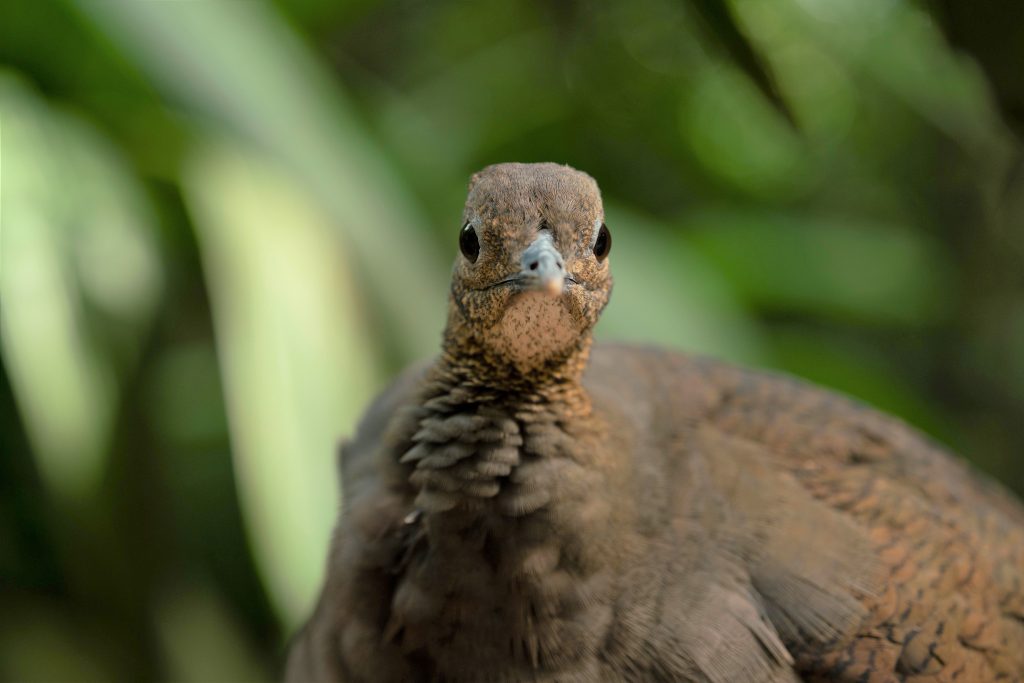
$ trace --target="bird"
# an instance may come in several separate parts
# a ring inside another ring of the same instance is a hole
[[[765,682],[830,681],[861,682],[1024,681],[1024,507],[1010,492],[899,419],[799,379],[655,347],[593,342],[592,332],[611,296],[611,235],[594,178],[565,165],[502,163],[478,171],[470,181],[448,296],[447,321],[438,357],[405,370],[368,408],[353,437],[340,447],[341,510],[330,548],[324,585],[313,614],[292,641],[284,672],[288,681],[405,682]]]

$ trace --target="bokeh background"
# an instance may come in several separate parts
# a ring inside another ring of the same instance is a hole
[[[1024,492],[1024,170],[1019,139],[1024,126],[1024,3],[886,0],[637,0],[627,3],[466,0],[57,0],[6,4],[0,22],[2,381],[0,385],[0,674],[6,680],[262,681],[276,677],[287,638],[313,604],[338,501],[333,449],[368,401],[400,367],[437,349],[466,180],[482,165],[506,160],[567,162],[594,175],[605,192],[617,284],[599,336],[646,341],[795,373],[892,411],[958,451],[1018,492]]]

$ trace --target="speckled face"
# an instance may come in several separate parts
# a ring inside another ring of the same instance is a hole
[[[592,177],[564,165],[544,164],[502,164],[488,167],[472,177],[459,240],[460,250],[453,271],[451,290],[455,311],[480,343],[525,370],[575,346],[589,333],[609,298],[612,283],[607,255],[612,240],[605,224],[599,190]]]

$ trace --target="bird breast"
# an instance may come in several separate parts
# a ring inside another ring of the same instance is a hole
[[[409,481],[418,492],[413,505],[420,513],[406,518],[419,528],[412,534],[394,594],[387,634],[405,648],[428,651],[440,670],[450,672],[499,660],[530,669],[565,666],[593,652],[611,623],[611,564],[588,557],[586,538],[594,536],[612,511],[608,496],[601,495],[601,482],[581,461],[582,441],[569,434],[547,405],[530,405],[513,409],[477,406],[424,417],[401,461],[413,466]]]
[[[401,457],[401,462],[415,466],[409,481],[418,491],[416,506],[426,512],[446,512],[459,506],[476,510],[485,508],[501,516],[519,517],[533,513],[548,505],[555,490],[571,478],[568,473],[581,469],[577,455],[580,445],[564,429],[557,418],[541,405],[513,409],[477,406],[465,411],[433,415],[422,420],[412,440],[414,445]]]

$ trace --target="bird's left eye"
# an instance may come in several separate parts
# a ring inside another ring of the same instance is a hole
[[[611,235],[606,225],[602,223],[599,229],[598,234],[593,247],[593,252],[598,261],[603,261],[609,254],[611,246]]]
[[[479,255],[480,249],[480,244],[475,230],[470,222],[466,222],[460,232],[459,241],[460,250],[465,257],[471,262],[475,263]]]

